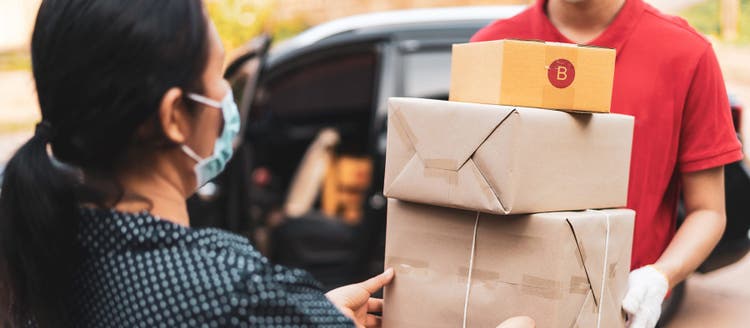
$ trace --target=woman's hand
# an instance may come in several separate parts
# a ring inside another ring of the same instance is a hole
[[[381,317],[369,313],[382,312],[383,300],[369,297],[392,281],[394,274],[393,269],[388,269],[383,273],[370,279],[360,283],[341,287],[328,292],[326,296],[343,314],[352,319],[357,327],[381,327]]]

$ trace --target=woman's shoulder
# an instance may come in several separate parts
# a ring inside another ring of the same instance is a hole
[[[247,238],[224,230],[213,228],[195,228],[185,227],[160,218],[147,211],[131,213],[108,209],[81,208],[82,219],[78,239],[85,250],[95,253],[116,253],[132,251],[142,252],[163,251],[203,252],[213,255],[220,253],[256,258],[263,257],[253,246]]]
[[[188,228],[160,218],[146,211],[135,213],[127,213],[114,210],[90,209],[82,209],[83,218],[78,238],[85,261],[99,266],[108,263],[131,263],[161,264],[180,269],[202,273],[199,278],[225,274],[234,277],[245,277],[259,274],[272,277],[280,273],[288,277],[298,277],[292,281],[307,282],[311,285],[317,286],[313,279],[303,270],[290,269],[273,264],[254,247],[246,237],[216,228]]]
[[[193,320],[197,323],[228,321],[223,322],[248,322],[262,325],[277,320],[278,316],[310,325],[350,326],[350,322],[326,299],[318,283],[305,271],[273,265],[254,248],[246,238],[223,230],[208,228],[186,228],[161,220],[146,213],[126,214],[112,211],[85,215],[80,237],[81,243],[88,253],[78,282],[77,309],[107,308],[100,311],[86,311],[79,316],[90,322],[102,322],[109,319],[97,317],[97,313],[123,313],[116,321],[128,325],[133,323],[131,314],[146,311],[162,313],[178,322]],[[121,298],[124,302],[110,302]]]

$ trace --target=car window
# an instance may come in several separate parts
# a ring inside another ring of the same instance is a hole
[[[448,92],[450,84],[450,73],[451,57],[450,48],[447,48],[443,51],[437,50],[425,52],[417,52],[404,55],[403,59],[404,75],[403,79],[404,87],[404,95],[408,97],[429,98],[447,100]]]
[[[269,78],[262,84],[251,114],[254,119],[270,113],[276,118],[286,120],[302,120],[323,116],[330,117],[355,115],[368,113],[373,105],[376,58],[374,51],[344,51],[319,54],[313,60],[304,55],[283,72]]]
[[[288,184],[303,156],[320,132],[325,129],[333,129],[341,137],[336,149],[337,153],[356,155],[366,154],[369,150],[368,140],[376,90],[375,83],[378,59],[377,47],[371,45],[356,45],[310,53],[300,53],[267,69],[259,84],[250,112],[250,128],[251,141],[256,153],[256,164],[274,168],[273,174],[279,177],[283,186]]]

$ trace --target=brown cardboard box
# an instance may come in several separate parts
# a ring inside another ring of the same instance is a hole
[[[512,40],[503,40],[464,44],[457,44],[453,46],[450,100],[455,101],[594,112],[609,112],[610,108],[614,76],[615,50],[611,49],[581,46],[570,44]]]
[[[416,202],[500,214],[513,214],[597,208],[613,208],[626,206],[633,127],[633,117],[614,114],[574,114],[558,111],[408,98],[392,98],[389,102],[387,153],[384,192],[387,197]]]
[[[321,200],[321,208],[324,213],[331,217],[341,217],[346,223],[353,224],[357,224],[361,221],[363,214],[363,208],[365,195],[370,185],[372,174],[372,160],[367,157],[360,157],[343,155],[334,159],[329,167],[325,178]]]
[[[539,328],[600,327],[612,328],[625,327],[620,305],[627,287],[635,212],[628,210],[602,210],[604,211],[563,212],[513,216],[479,215],[467,315],[467,327],[494,327],[509,317],[523,315],[532,316]],[[462,323],[475,222],[477,212],[450,209],[389,199],[385,266],[395,268],[396,274],[393,283],[385,288],[383,318],[384,327],[461,327]]]

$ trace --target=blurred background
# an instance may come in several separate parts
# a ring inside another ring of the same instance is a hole
[[[255,37],[263,33],[271,35],[275,43],[288,39],[311,27],[340,18],[353,15],[399,9],[491,5],[528,5],[531,1],[519,0],[206,0],[208,10],[220,33],[229,55]],[[20,144],[29,138],[40,117],[30,67],[29,41],[36,13],[40,0],[0,0],[0,167]],[[750,0],[645,0],[661,10],[684,18],[713,42],[731,95],[739,108],[750,103]],[[675,318],[667,327],[748,327],[750,315],[750,256],[738,262],[707,274],[697,274],[689,279],[689,290]],[[744,140],[748,140],[750,114],[738,116],[737,126]],[[253,179],[262,179],[257,172],[253,172]],[[365,171],[373,169],[367,163]],[[344,166],[356,164],[339,163]],[[750,150],[746,143],[745,150]]]
[[[312,26],[338,18],[364,13],[398,9],[433,7],[517,4],[530,4],[529,0],[206,0],[210,14],[218,28],[226,47],[230,52],[260,33],[267,32],[273,36],[275,42],[291,37]],[[23,140],[39,117],[30,74],[30,57],[28,45],[36,13],[40,0],[0,0],[0,160],[4,160],[17,144],[16,140]],[[724,72],[729,87],[743,104],[750,103],[750,65],[745,64],[750,54],[750,0],[645,0],[665,12],[681,16],[714,41]]]

